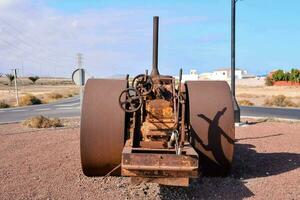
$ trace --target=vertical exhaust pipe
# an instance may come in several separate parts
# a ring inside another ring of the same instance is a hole
[[[158,65],[158,40],[159,24],[159,18],[158,16],[154,16],[153,19],[153,52],[152,69],[151,76],[159,76]]]

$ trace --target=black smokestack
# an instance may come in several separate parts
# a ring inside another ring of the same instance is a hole
[[[158,16],[154,16],[153,19],[153,54],[152,69],[151,76],[157,76],[159,75],[158,66],[158,40],[159,24],[159,18]]]

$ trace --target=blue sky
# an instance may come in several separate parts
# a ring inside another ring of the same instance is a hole
[[[8,12],[0,15],[1,19],[17,28],[24,33],[22,40],[28,40],[36,46],[42,43],[46,53],[29,47],[27,52],[21,48],[19,53],[23,58],[22,62],[28,73],[37,69],[36,73],[67,76],[75,67],[74,58],[76,52],[82,52],[85,59],[84,63],[89,73],[95,76],[105,76],[129,73],[134,74],[142,72],[151,66],[152,56],[152,17],[156,15],[160,16],[159,65],[160,71],[165,74],[176,74],[181,66],[186,73],[191,69],[196,69],[200,72],[211,71],[218,68],[230,66],[230,0],[173,1],[169,0],[159,1],[155,0],[149,1],[99,1],[93,0],[85,1],[65,0],[31,1],[13,0],[15,4],[0,6],[0,10]],[[264,74],[273,69],[278,68],[289,69],[293,67],[300,68],[300,58],[298,54],[300,45],[300,1],[294,0],[287,1],[271,0],[244,0],[237,2],[237,65],[255,74]],[[0,63],[0,69],[6,70],[5,65],[20,65],[20,55]],[[26,57],[30,53],[32,61],[41,58],[45,63],[30,62]],[[10,11],[18,11],[18,16],[9,16]],[[34,58],[34,51],[39,52],[39,57]],[[11,43],[18,42],[12,39],[6,40]],[[0,20],[0,27],[5,25]],[[6,52],[10,54],[15,51]]]

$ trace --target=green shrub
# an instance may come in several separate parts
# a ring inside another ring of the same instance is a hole
[[[283,81],[285,74],[283,70],[278,70],[272,74],[272,79],[275,81]]]
[[[297,69],[291,69],[291,72],[285,72],[282,70],[278,70],[272,74],[272,80],[275,81],[287,81],[300,82],[300,71]]]
[[[300,82],[300,70],[296,69],[292,69],[290,75],[290,80],[294,82]]]
[[[284,72],[283,81],[290,81],[290,72],[286,72],[285,74]]]

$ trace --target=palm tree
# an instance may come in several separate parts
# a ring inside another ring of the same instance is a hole
[[[30,79],[34,85],[35,83],[39,78],[39,76],[32,76],[28,77],[29,81]]]
[[[6,74],[7,79],[8,78],[10,85],[12,85],[12,83],[15,78],[16,77],[12,74]]]

